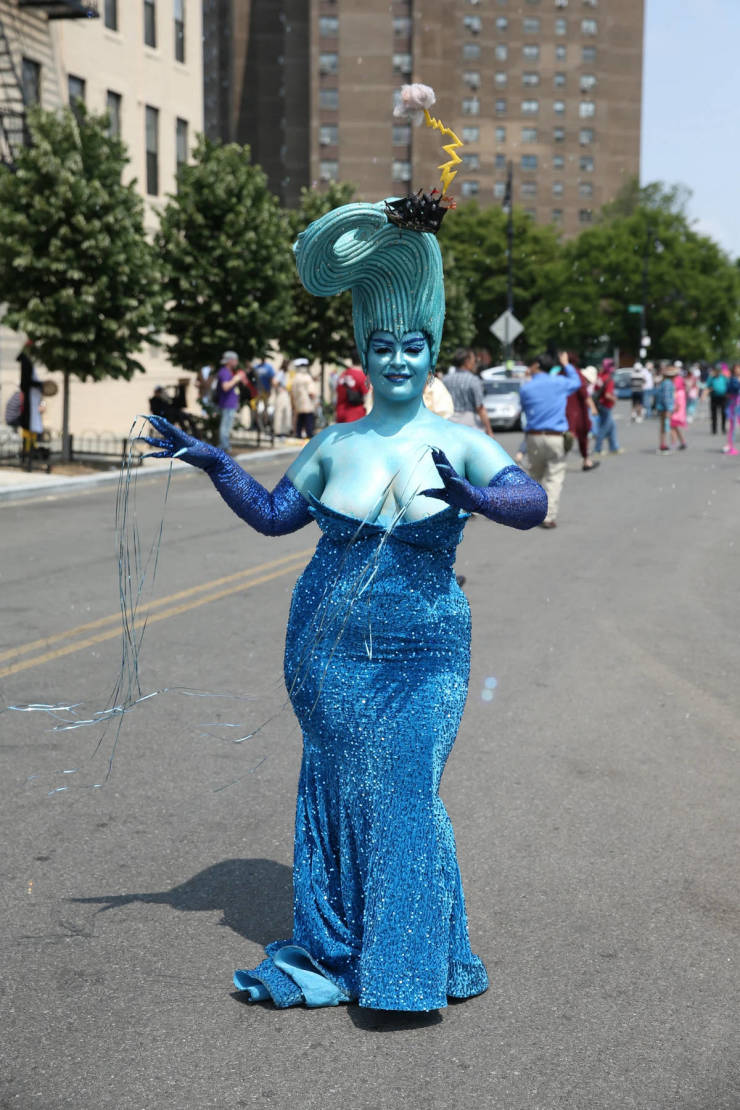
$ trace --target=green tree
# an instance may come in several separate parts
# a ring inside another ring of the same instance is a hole
[[[224,349],[233,348],[246,360],[264,354],[270,342],[281,334],[290,315],[291,255],[287,222],[261,168],[252,163],[249,148],[236,144],[222,145],[199,137],[191,162],[179,170],[177,194],[170,197],[162,215],[156,242],[165,269],[166,329],[171,338],[167,345],[169,360],[193,372],[217,358]]]
[[[439,235],[445,261],[446,278],[453,285],[458,285],[470,304],[474,326],[473,344],[477,346],[491,347],[490,325],[507,306],[507,215],[499,206],[482,208],[472,200],[446,216]],[[554,228],[537,224],[521,210],[514,208],[513,284],[514,312],[524,325],[525,331],[515,346],[521,351],[540,346],[544,322],[543,307],[552,293],[552,274],[561,252]]]
[[[565,245],[562,263],[549,308],[551,319],[560,320],[563,343],[585,353],[600,345],[602,336],[608,335],[610,345],[636,356],[640,345],[641,314],[629,312],[629,305],[645,305],[645,325],[651,340],[650,351],[654,356],[713,360],[735,345],[740,329],[737,304],[740,287],[738,270],[717,244],[693,230],[683,209],[682,190],[648,185],[647,200],[624,215],[608,206],[602,220]]]
[[[144,233],[142,201],[132,183],[124,186],[120,177],[128,160],[124,144],[108,132],[108,118],[88,115],[80,103],[74,116],[70,110],[54,113],[35,108],[27,114],[31,144],[18,152],[16,172],[0,172],[0,299],[7,304],[4,322],[11,328],[25,332],[32,341],[31,353],[50,370],[63,372],[63,455],[69,459],[69,382],[71,374],[81,379],[130,378],[143,367],[132,357],[156,326],[159,303],[159,266]]]

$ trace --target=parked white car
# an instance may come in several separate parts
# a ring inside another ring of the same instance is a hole
[[[522,427],[522,412],[520,396],[520,388],[524,378],[501,375],[494,375],[487,377],[481,374],[484,396],[483,401],[492,429],[506,430],[511,429],[517,429]]]

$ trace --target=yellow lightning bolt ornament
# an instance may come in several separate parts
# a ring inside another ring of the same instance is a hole
[[[449,186],[458,172],[451,167],[461,164],[462,160],[457,153],[457,149],[463,145],[459,137],[449,128],[442,124],[441,120],[433,118],[427,109],[423,109],[427,126],[437,130],[443,135],[449,136],[452,141],[443,146],[443,150],[450,156],[449,160],[437,167],[442,171],[440,181],[444,195]]]

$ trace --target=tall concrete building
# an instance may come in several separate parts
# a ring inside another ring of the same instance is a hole
[[[251,144],[254,156],[267,171],[273,188],[286,203],[293,203],[302,185],[338,180],[355,182],[362,197],[370,199],[434,184],[440,136],[391,119],[394,92],[404,82],[421,81],[434,86],[438,99],[435,111],[464,140],[463,165],[451,191],[461,200],[472,196],[485,204],[503,200],[508,161],[514,166],[514,200],[541,222],[554,222],[569,236],[587,224],[628,178],[639,174],[644,0],[206,0],[206,127],[209,133]]]

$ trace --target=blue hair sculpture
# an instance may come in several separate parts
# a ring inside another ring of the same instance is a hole
[[[407,332],[422,331],[429,339],[432,367],[438,358],[445,313],[445,304],[441,252],[434,235],[396,226],[388,220],[384,201],[378,204],[353,203],[334,209],[312,223],[299,236],[294,246],[296,264],[301,282],[312,295],[327,296],[347,290],[352,292],[355,341],[364,366],[370,337],[374,331],[381,330],[400,336]]]

